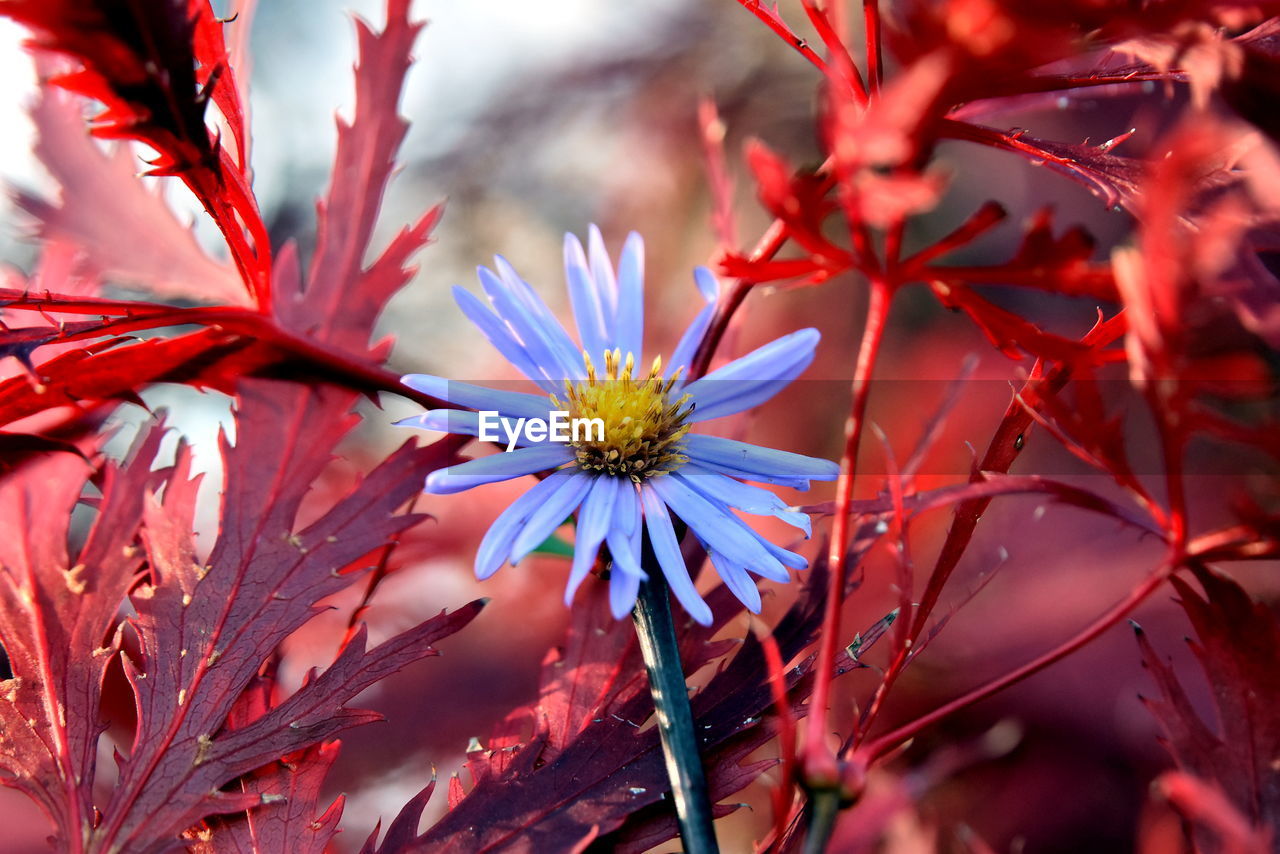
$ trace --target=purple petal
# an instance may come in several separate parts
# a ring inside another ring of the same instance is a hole
[[[759,591],[754,581],[743,567],[735,563],[716,551],[710,549],[709,556],[718,573],[726,585],[751,613],[756,614],[760,613],[762,603]]]
[[[611,611],[615,619],[621,619],[627,616],[634,607],[640,584],[643,579],[630,573],[620,572],[613,572],[610,577],[609,595]]]
[[[606,325],[606,340],[610,342],[616,341],[616,325],[618,306],[618,288],[612,265],[601,234],[597,226],[593,224],[588,228],[588,251],[590,268]]]
[[[573,562],[565,593],[565,604],[570,604],[577,590],[595,562],[601,543],[606,539],[620,483],[617,478],[607,475],[596,475],[594,484],[584,500],[579,513],[575,538]]]
[[[580,471],[569,478],[563,487],[548,496],[544,503],[531,514],[512,544],[510,561],[516,564],[545,541],[558,528],[562,525],[583,500],[597,475]]]
[[[743,479],[754,480],[777,477],[813,480],[834,480],[839,474],[839,465],[830,461],[778,450],[769,449],[729,439],[700,434],[688,434],[684,440],[685,453],[692,460],[714,470],[730,469],[742,473]]]
[[[812,362],[820,336],[817,330],[811,328],[797,331],[763,346],[688,385],[684,391],[691,395],[696,406],[691,421],[702,421],[737,413],[756,406],[766,401],[791,382]]]
[[[551,343],[551,334],[543,320],[512,293],[506,284],[492,271],[484,267],[479,267],[477,272],[482,286],[498,316],[503,319],[528,353],[533,362],[547,379],[557,381],[566,378],[578,378],[584,373],[580,355],[575,362],[569,360]]]
[[[557,380],[548,378],[519,340],[512,335],[507,325],[483,304],[481,300],[463,288],[455,285],[453,292],[456,302],[462,311],[501,354],[505,358],[528,378],[550,393],[558,393],[562,385]]]
[[[402,377],[401,382],[410,388],[453,404],[475,410],[497,411],[504,416],[516,418],[534,418],[547,419],[551,409],[551,403],[548,397],[525,393],[492,389],[425,374],[410,374]]]
[[[686,566],[665,504],[649,483],[640,488],[644,512],[645,522],[654,554],[673,593],[692,618],[701,625],[710,625],[713,619],[711,611],[694,587]]]
[[[517,477],[556,468],[574,458],[573,452],[566,446],[559,444],[550,444],[507,452],[501,452],[431,472],[426,478],[425,491],[435,494],[454,494],[480,485],[508,480]]]
[[[476,554],[475,569],[477,577],[482,580],[491,576],[506,562],[511,550],[511,545],[521,526],[531,513],[543,504],[549,495],[559,489],[575,472],[571,470],[560,470],[539,482],[519,497],[499,515],[483,537]]]
[[[583,349],[594,359],[600,359],[605,350],[612,349],[600,296],[594,284],[582,245],[575,235],[566,234],[564,246],[564,263],[570,299]]]
[[[710,501],[691,488],[683,480],[668,476],[652,478],[647,484],[710,548],[720,552],[731,561],[749,567],[774,561],[756,538],[742,535],[740,527],[747,527],[729,509]]]
[[[629,353],[634,355],[638,367],[643,369],[644,363],[642,357],[644,317],[644,249],[643,240],[638,233],[632,232],[627,238],[620,258],[617,282],[618,286],[618,302],[614,340],[624,356]]]

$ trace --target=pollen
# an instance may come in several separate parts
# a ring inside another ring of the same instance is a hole
[[[554,406],[569,412],[570,418],[599,419],[604,424],[603,439],[599,440],[588,431],[586,438],[577,438],[571,444],[575,451],[579,468],[628,478],[634,482],[673,471],[687,462],[682,441],[690,428],[686,421],[694,409],[687,394],[673,399],[672,390],[680,374],[679,369],[669,378],[663,377],[661,358],[655,359],[647,375],[636,375],[634,355],[627,354],[624,361],[620,349],[604,352],[604,373],[601,377],[588,353],[583,353],[587,377],[580,382],[565,381],[566,402],[552,396]]]

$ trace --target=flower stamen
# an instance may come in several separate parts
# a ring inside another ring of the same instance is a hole
[[[604,376],[600,376],[589,354],[583,354],[587,378],[580,382],[565,381],[566,401],[562,403],[554,394],[551,399],[556,408],[569,411],[570,418],[599,419],[604,423],[603,440],[586,439],[573,442],[578,466],[583,469],[627,477],[634,482],[673,471],[686,462],[682,440],[689,430],[687,419],[693,410],[688,393],[671,401],[671,392],[681,373],[679,368],[667,379],[662,375],[662,359],[656,357],[646,377],[636,376],[634,354],[628,353],[624,360],[619,349],[604,352]]]

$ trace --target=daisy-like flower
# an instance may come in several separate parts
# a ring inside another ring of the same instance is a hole
[[[478,268],[488,305],[462,287],[453,290],[460,309],[502,354],[546,395],[492,389],[418,373],[403,377],[405,385],[465,409],[439,409],[397,423],[402,425],[475,436],[482,436],[482,412],[497,412],[519,447],[433,472],[426,480],[426,492],[445,494],[532,474],[550,473],[502,512],[482,539],[474,566],[479,579],[490,577],[505,563],[518,564],[576,511],[577,524],[573,563],[565,594],[567,605],[606,545],[613,564],[610,582],[611,610],[619,618],[630,612],[646,574],[641,565],[642,539],[646,531],[655,558],[678,601],[701,624],[711,623],[711,611],[694,587],[680,550],[673,519],[679,518],[704,545],[720,577],[751,612],[759,612],[762,599],[751,575],[787,582],[790,569],[805,569],[807,560],[766,540],[733,512],[775,516],[810,535],[809,516],[789,509],[775,494],[742,480],[807,489],[810,480],[834,480],[839,467],[828,461],[689,431],[695,423],[741,412],[768,400],[810,365],[820,334],[806,328],[778,339],[691,383],[684,377],[711,318],[719,284],[705,267],[694,270],[694,279],[707,304],[685,332],[666,365],[659,356],[643,368],[643,241],[637,233],[628,237],[615,272],[597,228],[591,226],[587,251],[575,236],[567,234],[564,247],[566,277],[578,334],[576,343],[533,289],[499,256],[494,269]],[[568,412],[570,419],[600,419],[604,436],[585,428],[567,443],[512,428],[521,419],[551,419],[552,412]]]

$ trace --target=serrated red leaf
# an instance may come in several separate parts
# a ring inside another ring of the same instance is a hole
[[[208,0],[164,0],[144,6],[114,4],[103,0],[13,0],[0,7],[0,12],[28,27],[36,34],[34,45],[75,58],[83,67],[54,81],[65,88],[101,102],[105,108],[94,120],[93,132],[100,137],[139,140],[158,152],[150,174],[179,176],[209,212],[226,240],[247,288],[261,305],[270,293],[270,247],[267,232],[248,182],[248,177],[205,123],[205,111],[212,89],[220,85],[214,56],[197,57],[197,31],[202,16],[214,17]],[[207,30],[200,46],[207,52],[215,46]],[[228,108],[223,117],[232,119],[237,110]],[[234,133],[243,139],[243,129]]]
[[[513,714],[513,719],[536,722],[534,733],[519,746],[481,752],[469,762],[478,781],[470,791],[450,795],[451,810],[419,839],[394,851],[479,851],[524,850],[541,838],[565,842],[600,837],[627,849],[671,839],[676,830],[662,797],[669,790],[655,728],[640,729],[654,711],[644,673],[635,657],[630,625],[614,623],[612,641],[589,629],[593,617],[578,615],[571,626],[563,653],[549,658],[537,707]],[[720,669],[691,701],[714,801],[721,800],[759,776],[772,760],[742,765],[742,759],[774,737],[771,688],[758,677],[765,667],[762,646],[750,635],[741,643],[710,642],[725,620],[741,611],[741,604],[722,586],[708,597],[717,619],[711,627],[690,626],[682,639],[682,659],[689,672],[717,660]],[[820,592],[825,586],[823,567],[814,567],[802,598],[773,630],[785,657],[792,658],[812,641],[820,620]],[[797,716],[812,684],[810,659],[787,673]],[[604,613],[605,584],[589,584],[578,594],[598,601],[581,603],[575,614]],[[570,735],[559,751],[550,741],[552,732]],[[511,730],[505,725],[498,730],[504,740]],[[552,722],[538,710],[561,716]]]
[[[1217,731],[1210,728],[1195,711],[1177,677],[1140,631],[1138,637],[1144,664],[1156,680],[1162,699],[1146,701],[1164,732],[1166,745],[1181,768],[1220,787],[1235,807],[1257,827],[1274,827],[1280,819],[1280,768],[1276,768],[1275,757],[1280,754],[1280,725],[1274,712],[1280,702],[1280,684],[1274,676],[1280,669],[1280,621],[1267,605],[1253,600],[1236,582],[1210,569],[1195,567],[1195,575],[1203,593],[1179,577],[1170,579],[1199,639],[1191,645],[1210,684],[1219,720]]]
[[[407,443],[316,521],[299,531],[295,522],[303,498],[329,460],[333,446],[352,425],[353,393],[324,386],[305,388],[262,381],[242,383],[237,416],[238,443],[223,449],[225,472],[221,531],[205,563],[195,563],[185,520],[189,499],[181,488],[148,509],[146,523],[151,582],[135,592],[133,625],[140,642],[139,658],[127,667],[137,699],[138,729],[97,833],[100,846],[120,845],[140,852],[165,849],[186,828],[209,814],[239,811],[262,800],[244,791],[233,800],[209,795],[237,777],[268,762],[332,737],[339,730],[377,718],[366,713],[343,710],[343,704],[370,683],[431,652],[430,643],[464,626],[480,608],[477,603],[426,623],[366,653],[359,634],[329,669],[259,719],[227,732],[227,717],[265,659],[289,634],[312,617],[317,601],[356,582],[361,574],[337,571],[384,545],[390,536],[420,518],[394,514],[419,489],[424,475],[453,457],[451,445],[418,449]],[[174,499],[182,504],[172,517],[166,512]]]
[[[103,732],[99,703],[103,674],[112,656],[111,637],[118,607],[143,560],[135,544],[144,493],[164,476],[150,469],[162,435],[159,429],[143,432],[123,466],[106,465],[101,472],[102,495],[96,519],[82,548],[74,555],[68,552],[67,538],[71,514],[93,469],[83,459],[67,454],[43,455],[0,475],[0,637],[14,676],[0,690],[0,715],[4,722],[0,754],[4,782],[30,795],[52,819],[58,840],[79,839],[90,830],[93,814],[93,784],[99,735]]]
[[[252,302],[236,270],[209,257],[197,242],[190,228],[180,223],[159,191],[151,191],[137,177],[137,159],[125,145],[108,155],[93,143],[84,126],[80,104],[56,89],[45,88],[30,113],[38,133],[35,153],[62,190],[57,203],[23,191],[16,194],[16,202],[38,220],[38,232],[42,237],[66,240],[83,250],[94,273],[113,282],[148,290],[160,297],[181,297],[248,306]]]

